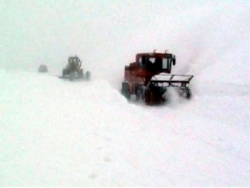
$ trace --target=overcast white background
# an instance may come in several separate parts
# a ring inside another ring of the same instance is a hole
[[[0,111],[0,185],[9,186],[129,186],[249,186],[250,173],[249,148],[250,141],[249,116],[250,68],[249,64],[250,20],[250,3],[245,1],[95,1],[34,1],[0,0]],[[172,72],[179,74],[195,74],[191,86],[194,98],[190,101],[183,101],[171,92],[171,101],[162,107],[148,107],[142,104],[128,103],[119,93],[123,76],[124,66],[133,61],[137,52],[150,52],[155,49],[162,51],[168,50],[176,55],[177,63]],[[84,68],[91,71],[93,79],[89,82],[69,82],[58,79],[53,75],[60,75],[69,55],[78,55],[83,61]],[[48,74],[38,74],[37,69],[40,64],[46,64],[50,70]]]

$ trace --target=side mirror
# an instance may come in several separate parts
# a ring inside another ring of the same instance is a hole
[[[174,55],[172,60],[173,64],[174,66],[176,64],[176,60]]]

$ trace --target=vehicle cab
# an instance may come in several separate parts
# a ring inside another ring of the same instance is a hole
[[[175,57],[173,54],[165,53],[159,53],[153,52],[155,53],[140,53],[136,55],[136,61],[139,65],[140,68],[153,73],[171,73],[172,64],[173,65],[175,65]]]

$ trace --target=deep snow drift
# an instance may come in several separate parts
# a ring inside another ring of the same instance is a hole
[[[216,186],[229,185],[249,185],[249,173],[250,169],[248,156],[250,152],[249,145],[249,91],[240,91],[232,86],[231,93],[227,95],[211,85],[206,85],[205,90],[188,102],[172,97],[172,102],[163,107],[148,107],[127,102],[116,89],[112,88],[106,81],[96,80],[88,82],[71,82],[59,79],[48,74],[29,73],[20,71],[7,71],[1,70],[1,117],[0,121],[1,137],[1,185],[22,186],[87,186],[113,185],[120,186],[162,186],[185,185],[192,186],[211,185]],[[207,93],[207,90],[216,89],[213,93]],[[226,85],[221,84],[220,89],[226,89]]]
[[[250,107],[249,55],[249,3],[238,1],[234,3],[211,1],[206,3],[182,2],[176,1],[172,4],[160,2],[155,3],[151,1],[137,2],[115,2],[110,5],[93,1],[84,3],[67,1],[58,3],[51,1],[45,4],[41,1],[27,1],[20,3],[4,0],[0,18],[4,26],[0,28],[2,42],[0,46],[2,50],[0,65],[0,186],[250,186],[250,162],[249,158],[250,130]],[[120,82],[122,81],[124,65],[133,60],[135,53],[156,48],[164,50],[167,46],[177,57],[177,65],[172,72],[194,74],[195,78],[192,82],[193,99],[189,101],[181,100],[170,91],[170,100],[165,106],[151,107],[126,101],[119,93]],[[58,79],[55,75],[60,73],[67,60],[67,56],[75,53],[81,57],[92,74],[93,79],[89,82],[74,82]],[[37,73],[38,64],[46,63],[51,71],[47,74]]]

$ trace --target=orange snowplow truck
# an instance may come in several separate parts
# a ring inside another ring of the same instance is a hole
[[[125,66],[124,80],[122,83],[121,93],[129,100],[133,94],[137,101],[142,100],[148,105],[160,103],[166,101],[166,93],[168,87],[177,87],[179,95],[189,99],[191,98],[191,91],[189,88],[189,83],[193,76],[194,75],[179,75],[171,74],[171,69],[176,63],[176,59],[174,55],[165,51],[165,53],[159,53],[154,51],[153,53],[140,53],[136,55],[135,62],[129,64],[129,66]]]

